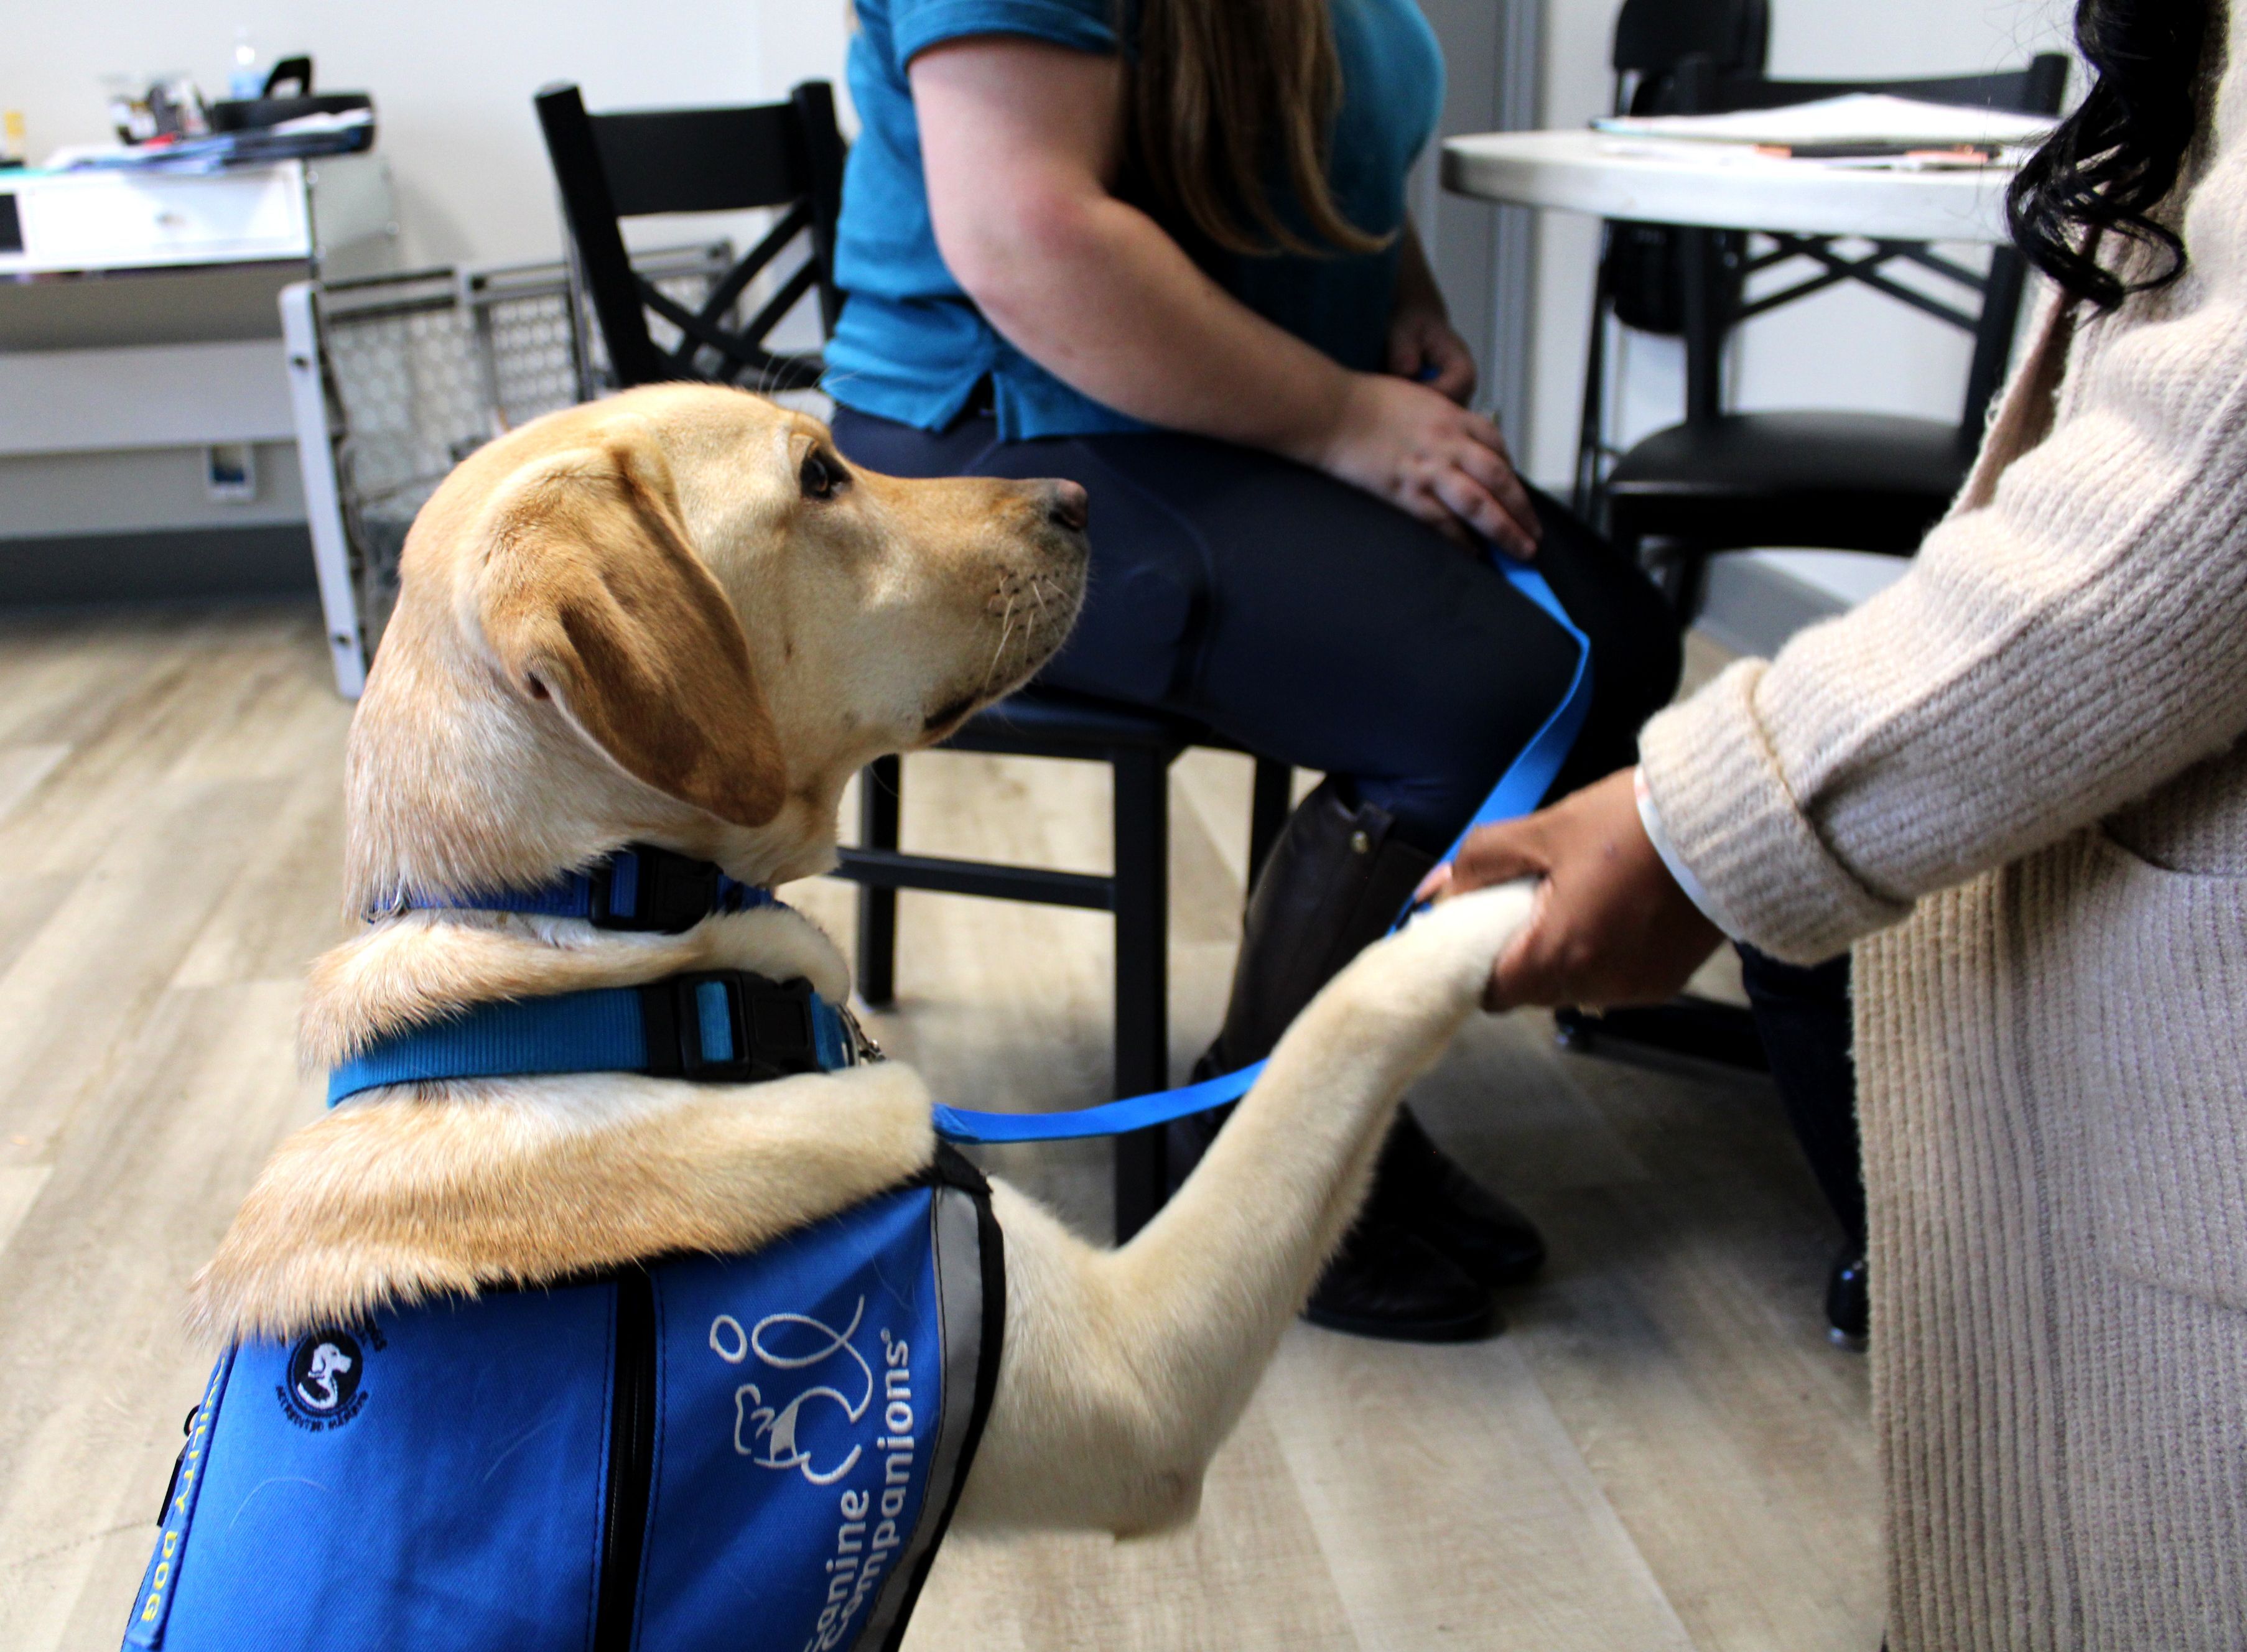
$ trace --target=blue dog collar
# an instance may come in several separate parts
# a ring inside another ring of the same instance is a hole
[[[707,1082],[749,1082],[850,1067],[876,1053],[847,1011],[829,1001],[801,978],[782,984],[746,971],[718,970],[677,975],[636,987],[593,989],[535,999],[487,1003],[382,1041],[331,1072],[329,1106],[368,1089],[412,1082],[598,1072],[625,1072]]]
[[[413,910],[467,910],[584,919],[599,930],[678,934],[711,916],[775,905],[770,891],[730,878],[714,864],[649,844],[631,844],[607,856],[584,870],[567,872],[532,890],[473,891],[452,898],[406,891],[395,905],[374,916]]]

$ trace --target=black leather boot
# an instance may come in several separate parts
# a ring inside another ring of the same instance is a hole
[[[1525,1284],[1539,1271],[1547,1253],[1540,1232],[1522,1212],[1481,1184],[1442,1151],[1408,1109],[1401,1109],[1376,1171],[1374,1199],[1384,1217],[1408,1231],[1485,1286],[1501,1287]]]
[[[1330,779],[1308,795],[1291,817],[1254,886],[1224,1027],[1195,1068],[1197,1079],[1234,1069],[1268,1055],[1294,1016],[1356,952],[1385,932],[1434,859],[1395,836],[1386,810],[1349,802],[1342,786]],[[1384,1146],[1369,1205],[1314,1293],[1305,1317],[1334,1328],[1403,1340],[1454,1341],[1489,1335],[1498,1325],[1482,1280],[1511,1281],[1533,1268],[1543,1250],[1533,1227],[1446,1160],[1415,1123],[1402,1123]],[[1182,1181],[1222,1126],[1227,1109],[1181,1120],[1169,1127],[1168,1159],[1173,1187]],[[1447,1253],[1455,1243],[1466,1257]]]
[[[1486,1291],[1444,1256],[1405,1228],[1368,1213],[1349,1231],[1302,1311],[1305,1320],[1326,1328],[1369,1338],[1428,1343],[1479,1341],[1495,1334],[1502,1325]]]

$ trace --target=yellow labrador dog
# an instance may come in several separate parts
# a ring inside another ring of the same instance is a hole
[[[838,798],[848,777],[877,755],[928,746],[1028,678],[1063,642],[1082,598],[1087,566],[1084,495],[1070,482],[889,480],[844,463],[822,425],[741,393],[686,386],[645,389],[538,420],[468,459],[421,512],[405,551],[403,591],[350,734],[347,898],[374,920],[315,966],[301,1026],[306,1062],[331,1067],[374,1041],[476,1006],[729,967],[847,996],[846,964],[823,933],[784,906],[713,916],[677,935],[604,932],[575,919],[402,907],[402,892],[529,887],[634,842],[664,845],[764,887],[832,866]],[[1397,1097],[1467,1016],[1529,902],[1514,888],[1452,900],[1359,958],[1307,1009],[1184,1190],[1127,1246],[1096,1249],[1004,1184],[987,1196],[1004,1246],[1003,1335],[984,1430],[955,1505],[966,1524],[1152,1533],[1192,1517],[1205,1467],[1357,1206]],[[554,1292],[654,1258],[742,1256],[925,1174],[937,1151],[926,1089],[903,1064],[875,1062],[751,1084],[700,1084],[618,1072],[424,1083],[359,1096],[281,1145],[193,1290],[193,1320],[215,1343],[282,1342],[406,1307]],[[341,1334],[318,1341],[271,1404],[309,1430],[383,1355]],[[806,1404],[863,1408],[854,1371],[840,1368]],[[709,1333],[717,1358],[735,1360],[750,1334],[721,1314]],[[855,1561],[848,1492],[833,1575]],[[825,1327],[797,1366],[842,1348]],[[773,1394],[758,1394],[757,1430],[774,1427]],[[536,1358],[505,1380],[536,1387]]]

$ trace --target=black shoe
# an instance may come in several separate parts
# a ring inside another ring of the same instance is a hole
[[[1481,1184],[1442,1151],[1408,1109],[1401,1109],[1377,1164],[1371,1207],[1387,1219],[1416,1236],[1485,1287],[1502,1287],[1525,1283],[1537,1273],[1547,1254],[1540,1232],[1522,1212]]]
[[[1479,1341],[1498,1333],[1502,1323],[1485,1289],[1457,1266],[1411,1233],[1385,1221],[1367,1218],[1351,1231],[1312,1294],[1302,1316],[1311,1323],[1353,1335],[1404,1341],[1442,1343]]]
[[[1829,1277],[1825,1305],[1830,1341],[1847,1350],[1861,1352],[1868,1347],[1869,1325],[1868,1266],[1864,1253],[1846,1249],[1836,1259]]]

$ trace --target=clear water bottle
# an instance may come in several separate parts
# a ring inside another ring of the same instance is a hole
[[[267,71],[262,64],[247,26],[238,26],[236,31],[236,42],[229,79],[229,97],[236,100],[254,99],[263,95]]]

